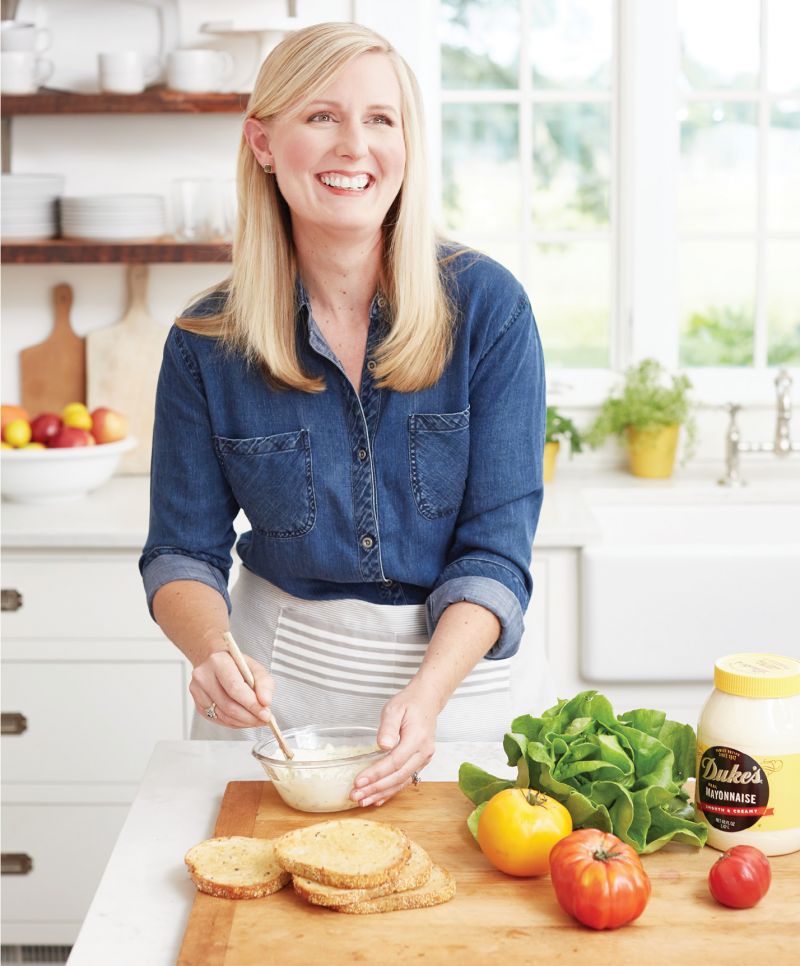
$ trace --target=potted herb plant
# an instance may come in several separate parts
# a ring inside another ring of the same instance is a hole
[[[552,481],[555,471],[556,460],[560,447],[561,438],[569,440],[570,454],[580,452],[582,447],[582,436],[572,420],[562,415],[555,406],[548,406],[546,412],[546,431],[544,452],[543,475],[544,482]]]
[[[604,402],[594,422],[585,435],[585,441],[595,449],[610,435],[626,439],[631,472],[637,476],[649,478],[667,478],[672,474],[681,425],[685,431],[684,461],[692,455],[696,434],[694,405],[689,395],[692,385],[688,377],[683,375],[669,377],[664,368],[656,359],[648,358],[627,370],[621,389],[611,394]]]

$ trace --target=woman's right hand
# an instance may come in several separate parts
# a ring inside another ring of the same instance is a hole
[[[262,727],[269,722],[275,681],[262,665],[244,654],[244,658],[251,670],[255,681],[255,689],[250,688],[228,652],[219,650],[213,652],[193,669],[189,686],[198,713],[205,717],[208,708],[215,704],[215,717],[211,719],[217,724],[232,728]]]

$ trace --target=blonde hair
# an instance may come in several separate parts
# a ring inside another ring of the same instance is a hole
[[[293,33],[277,45],[262,64],[245,115],[263,121],[315,99],[357,56],[375,51],[388,57],[399,83],[406,163],[402,187],[385,218],[382,287],[389,304],[390,331],[377,350],[375,377],[380,386],[408,393],[427,388],[440,378],[451,352],[455,314],[440,276],[436,236],[431,219],[422,122],[422,103],[417,81],[405,61],[383,37],[367,28],[353,23],[321,23]],[[265,174],[243,135],[239,150],[237,175],[238,219],[233,243],[232,274],[225,282],[198,295],[192,302],[220,289],[227,291],[227,302],[219,313],[204,317],[192,316],[191,309],[175,323],[190,331],[215,336],[261,367],[272,384],[312,392],[324,390],[324,380],[305,374],[298,358],[296,335],[296,259],[292,241],[290,212],[273,176]]]

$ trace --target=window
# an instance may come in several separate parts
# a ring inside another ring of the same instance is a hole
[[[439,0],[442,221],[448,235],[482,249],[511,269],[529,290],[542,334],[551,380],[573,386],[567,402],[596,402],[616,370],[646,355],[656,356],[670,368],[687,367],[704,401],[770,401],[774,392],[766,366],[800,365],[800,62],[793,47],[800,32],[800,5],[794,0],[663,0],[653,4],[627,0]]]
[[[441,11],[442,212],[445,232],[488,253],[516,273],[531,293],[550,365],[605,368],[610,364],[610,332],[615,294],[613,250],[616,236],[615,189],[615,139],[614,0],[442,0]]]
[[[680,333],[680,363],[687,366],[775,366],[800,363],[800,64],[795,49],[800,30],[800,9],[794,0],[739,0],[735,17],[725,16],[732,6],[724,0],[679,0],[678,13],[680,44],[680,157],[677,200]],[[719,42],[719,23],[726,23],[725,42]]]

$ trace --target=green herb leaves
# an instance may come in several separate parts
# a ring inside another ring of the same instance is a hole
[[[503,781],[466,762],[459,770],[459,787],[477,807],[505,788],[517,786],[535,788],[557,799],[570,811],[575,828],[590,827],[612,832],[640,853],[654,852],[670,841],[699,846],[706,842],[707,826],[696,820],[695,810],[681,786],[694,772],[696,739],[692,727],[668,720],[662,711],[639,709],[616,716],[608,699],[595,691],[585,691],[570,700],[562,700],[537,718],[526,714],[514,720],[503,742],[509,765],[518,767],[518,782]],[[474,834],[478,816],[477,808],[467,822]]]

